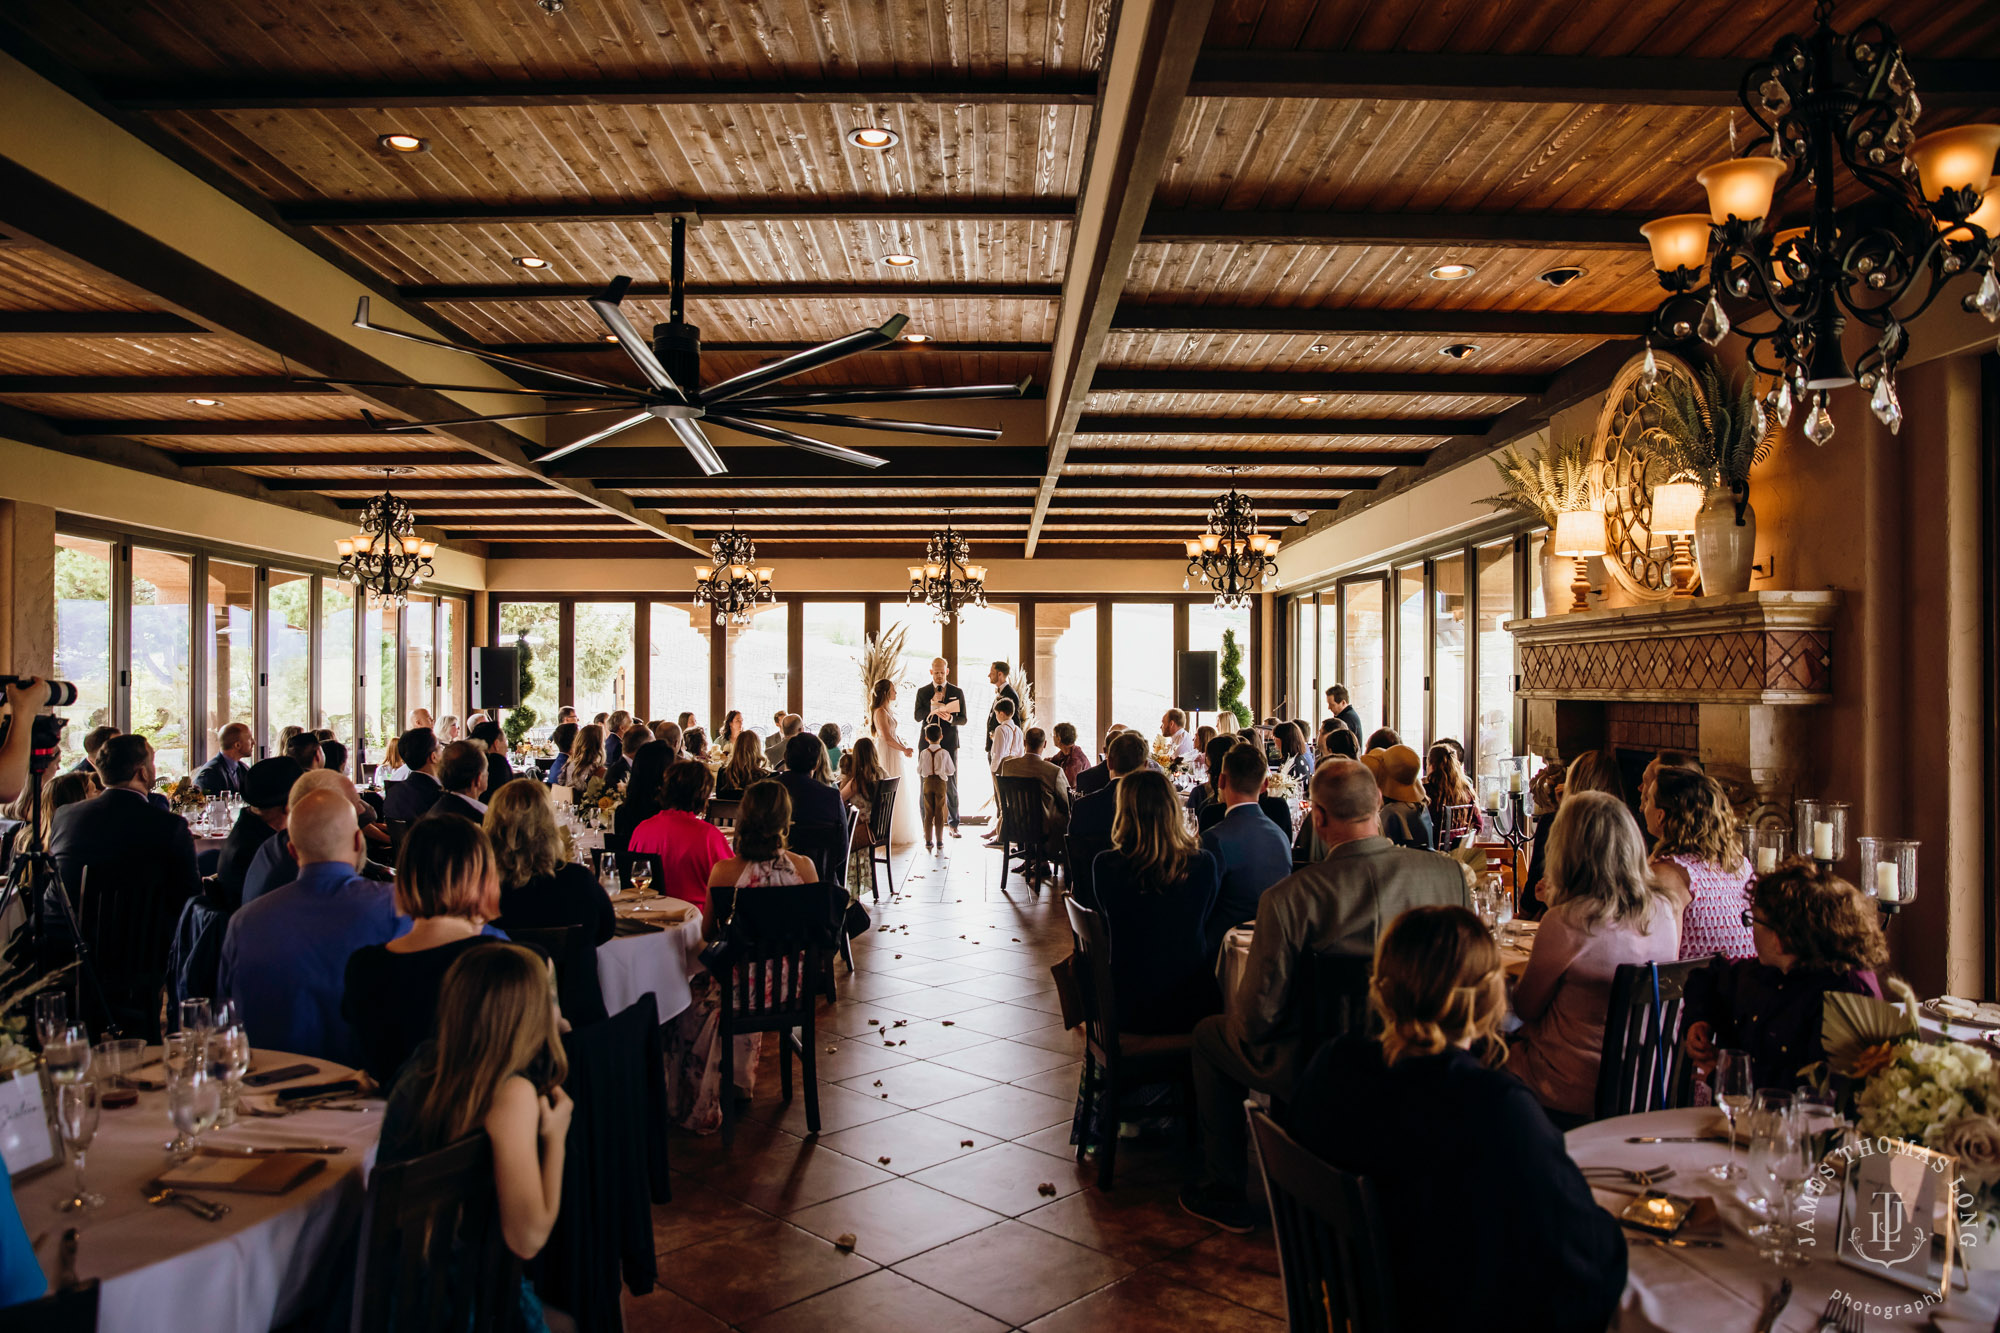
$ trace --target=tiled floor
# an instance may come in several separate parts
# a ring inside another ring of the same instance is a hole
[[[717,1136],[674,1135],[675,1201],[654,1211],[662,1290],[627,1302],[628,1329],[687,1333],[731,1327],[766,1333],[852,1328],[862,1333],[972,1333],[1019,1328],[1051,1333],[1173,1329],[1277,1331],[1285,1314],[1270,1230],[1231,1237],[1181,1213],[1176,1204],[1183,1148],[1178,1132],[1156,1147],[1125,1141],[1113,1192],[1096,1189],[1094,1166],[1076,1164],[1068,1139],[1081,1039],[1062,1028],[1048,965],[1070,952],[1068,927],[1054,892],[1031,893],[1017,877],[999,887],[999,859],[969,832],[948,857],[898,856],[897,896],[873,906],[877,930],[855,941],[856,974],[840,969],[841,1002],[821,1011],[818,1046],[822,1132],[806,1137],[803,1097],[779,1101],[774,1054],[766,1049],[758,1094],[728,1153]],[[851,1253],[833,1242],[851,1233]]]

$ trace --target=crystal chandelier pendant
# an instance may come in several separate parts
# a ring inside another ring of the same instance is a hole
[[[1753,437],[1761,440],[1768,430],[1768,416],[1762,400],[1753,400],[1751,423]]]
[[[1994,269],[1989,267],[1969,304],[1970,308],[1990,321],[2000,321],[2000,277],[1996,277]]]
[[[1778,382],[1767,396],[1766,404],[1768,412],[1775,418],[1781,427],[1788,426],[1793,414],[1794,403],[1790,382],[1781,375]]]
[[[1878,377],[1870,403],[1871,411],[1894,434],[1898,434],[1904,417],[1891,375],[1885,371]]]
[[[1712,290],[1696,330],[1697,335],[1705,344],[1716,346],[1730,331],[1730,322],[1720,306],[1715,294]]]
[[[1813,393],[1812,406],[1804,428],[1805,435],[1816,445],[1823,446],[1835,435],[1835,425],[1826,404],[1826,394],[1822,391]]]
[[[1659,379],[1659,369],[1649,340],[1648,339],[1638,385],[1644,394],[1650,396],[1657,386]]]

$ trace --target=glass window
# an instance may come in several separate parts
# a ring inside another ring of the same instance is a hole
[[[1429,739],[1431,743],[1444,738],[1458,739],[1470,751],[1469,739],[1464,735],[1467,698],[1467,668],[1466,617],[1468,613],[1465,556],[1461,554],[1436,558],[1434,562],[1433,611],[1430,624],[1434,643],[1433,672],[1433,731]]]
[[[710,637],[707,610],[684,603],[650,603],[648,640],[649,664],[649,710],[653,719],[675,720],[684,712],[693,712],[698,721],[706,718],[710,707]]]
[[[959,794],[961,813],[974,813],[993,806],[994,798],[991,769],[986,760],[985,739],[986,723],[999,689],[988,679],[996,661],[1007,664],[1009,678],[1019,675],[1019,605],[1010,603],[993,603],[983,608],[966,608],[958,625],[958,657],[952,676],[966,694],[966,724],[961,733]],[[1039,713],[1039,702],[1031,688],[1022,702],[1028,717],[1014,719],[1024,732],[1029,725],[1043,725],[1046,715]],[[905,687],[906,701],[900,705],[906,713],[914,710],[913,687]],[[906,728],[905,739],[911,742]]]
[[[802,715],[806,729],[813,732],[829,721],[840,726],[843,748],[866,730],[869,686],[860,679],[859,658],[865,633],[866,604],[862,603],[804,602],[799,609],[803,618]]]
[[[749,626],[729,626],[727,669],[727,706],[742,711],[746,727],[767,738],[775,734],[774,714],[787,711],[789,675],[788,630],[790,607],[785,602],[756,608]]]
[[[1476,596],[1478,677],[1476,689],[1477,718],[1476,753],[1471,757],[1477,774],[1496,773],[1499,760],[1515,753],[1513,737],[1514,707],[1512,684],[1514,653],[1513,636],[1501,627],[1514,616],[1514,577],[1513,542],[1509,541],[1479,548]]]
[[[1357,664],[1351,660],[1343,666],[1340,656],[1343,636],[1342,622],[1336,609],[1336,597],[1344,595],[1350,599],[1370,588],[1375,588],[1369,603],[1373,638],[1371,651],[1379,655],[1381,648],[1381,600],[1378,586],[1371,584],[1350,586],[1343,595],[1331,590],[1322,594],[1319,621],[1318,671],[1314,687],[1313,713],[1304,715],[1312,718],[1316,730],[1319,721],[1334,711],[1327,707],[1325,689],[1339,682],[1349,690],[1349,700],[1366,726],[1375,726],[1374,719],[1384,714],[1380,693],[1382,678],[1379,661],[1374,662],[1371,675],[1369,662]],[[1348,648],[1352,652],[1354,639],[1348,636]]]
[[[1423,567],[1418,564],[1398,569],[1395,574],[1397,617],[1397,660],[1395,728],[1405,744],[1422,752],[1425,746],[1425,658],[1426,624]]]
[[[600,712],[631,711],[633,703],[636,604],[629,602],[576,602],[574,609],[574,674],[575,702],[580,719],[588,721]]]
[[[1356,740],[1364,744],[1370,732],[1381,724],[1384,717],[1386,672],[1384,626],[1384,582],[1373,580],[1345,585],[1341,590],[1341,625],[1344,683],[1348,689],[1350,702],[1357,712],[1363,730]]]
[[[1315,596],[1308,594],[1293,599],[1292,647],[1294,655],[1291,679],[1280,712],[1304,718],[1315,727],[1325,713],[1324,696],[1318,685],[1319,668],[1317,663],[1319,607]],[[1327,665],[1329,671],[1333,664],[1330,658]]]
[[[881,609],[881,633],[885,638],[899,626],[903,631],[903,643],[896,676],[900,693],[907,694],[928,681],[932,662],[943,654],[943,629],[927,606],[884,603]],[[968,691],[968,712],[971,706],[970,683],[959,679],[955,669],[950,679]],[[913,712],[915,705],[913,694],[906,699],[899,698],[897,707]]]
[[[354,757],[359,730],[356,719],[356,680],[358,672],[355,650],[355,595],[353,586],[323,577],[320,598],[320,726],[333,730]],[[274,675],[268,743],[275,755],[279,735],[287,725],[304,725],[306,708],[302,698],[281,708]],[[277,597],[277,576],[273,574],[273,596]],[[274,637],[274,665],[277,643]]]
[[[266,617],[268,685],[264,734],[259,738],[261,756],[268,757],[275,752],[278,734],[286,724],[306,725],[310,715],[312,582],[310,575],[274,569],[267,571]]]
[[[1034,608],[1036,653],[1034,677],[1037,688],[1039,713],[1052,723],[1069,722],[1077,728],[1078,742],[1088,754],[1098,755],[1102,740],[1098,707],[1097,607],[1095,603],[1044,603]]]
[[[1232,691],[1232,675],[1227,663],[1228,649],[1225,639],[1226,634],[1240,657],[1234,669],[1233,699],[1239,707],[1238,716],[1240,724],[1248,726],[1258,720],[1252,716],[1250,679],[1252,668],[1249,655],[1251,616],[1250,608],[1226,610],[1215,607],[1212,603],[1195,603],[1188,609],[1188,651],[1214,651],[1217,655],[1218,704],[1227,708]],[[1203,721],[1213,723],[1214,717],[1204,717]]]
[[[500,608],[500,632],[498,646],[505,647],[524,642],[528,651],[527,667],[532,679],[523,710],[507,710],[502,722],[510,741],[518,741],[523,736],[535,742],[546,740],[554,725],[559,706],[560,670],[560,619],[558,603],[550,602],[502,602]]]
[[[254,631],[255,569],[211,558],[208,566],[202,643],[205,651],[208,682],[206,757],[219,751],[219,730],[233,721],[254,727],[256,670]]]
[[[1173,607],[1167,604],[1120,604],[1112,607],[1113,642],[1112,647],[1112,720],[1150,736],[1158,735],[1161,716],[1175,704],[1172,699],[1174,662]]]
[[[371,601],[362,612],[361,712],[364,745],[371,760],[383,754],[386,741],[400,733],[396,693],[398,680],[396,646],[397,610],[392,606],[384,606]]]
[[[467,606],[463,599],[447,597],[441,599],[438,635],[441,667],[438,689],[437,710],[440,721],[448,717],[458,724],[459,734],[463,735],[465,666],[466,656]]]
[[[182,776],[191,771],[190,698],[190,654],[192,557],[173,553],[135,547],[132,558],[130,731],[147,737],[156,750],[158,776],[163,779]]]
[[[82,757],[85,735],[95,727],[113,724],[111,657],[112,609],[112,549],[109,543],[58,533],[55,541],[55,646],[54,677],[74,683],[78,689],[77,703],[54,711],[68,722],[61,735],[61,766],[70,767]]]
[[[403,610],[404,640],[402,663],[402,706],[405,729],[412,724],[414,712],[421,709],[430,715],[434,728],[438,718],[434,694],[436,663],[434,648],[435,616],[435,599],[429,595],[412,594]]]

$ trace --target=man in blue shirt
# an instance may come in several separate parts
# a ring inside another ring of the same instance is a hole
[[[1264,891],[1292,873],[1289,835],[1260,807],[1259,799],[1268,773],[1267,759],[1256,745],[1246,744],[1232,747],[1221,761],[1217,787],[1225,814],[1201,834],[1201,845],[1216,858],[1221,872],[1221,888],[1204,930],[1208,951],[1215,954],[1229,928],[1255,921],[1258,902]]]
[[[241,792],[245,772],[244,762],[255,748],[252,731],[248,725],[234,721],[222,728],[218,736],[219,750],[191,776],[197,789],[211,795]]]
[[[292,805],[286,836],[301,862],[297,878],[244,905],[230,921],[220,960],[218,992],[236,1002],[254,1046],[357,1066],[361,1051],[341,1009],[347,960],[357,948],[386,942],[409,927],[396,915],[391,887],[358,874],[367,854],[352,802],[338,790],[317,788]]]

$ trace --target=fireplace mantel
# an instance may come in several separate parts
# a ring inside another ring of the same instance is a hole
[[[1505,626],[1516,638],[1520,671],[1518,693],[1526,699],[1671,702],[1694,704],[1808,705],[1831,699],[1832,623],[1842,596],[1838,591],[1802,592],[1772,591],[1704,597],[1511,621]]]

